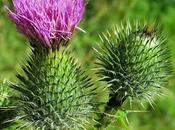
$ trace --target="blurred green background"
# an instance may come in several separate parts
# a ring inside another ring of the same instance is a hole
[[[110,28],[116,24],[130,20],[131,21],[137,20],[146,21],[151,21],[158,20],[167,38],[169,47],[171,51],[173,68],[175,71],[175,5],[175,0],[88,0],[87,2],[85,15],[83,20],[80,25],[81,28],[87,32],[83,33],[77,30],[72,41],[72,47],[76,56],[78,57],[79,61],[87,67],[90,74],[93,66],[95,57],[93,47],[95,47],[100,40],[99,39],[98,35]],[[3,7],[4,3],[11,7],[11,0],[0,0],[0,83],[5,78],[11,81],[16,81],[15,74],[19,70],[20,66],[18,66],[24,62],[27,55],[28,45],[27,40],[21,35],[17,32],[14,24],[10,20],[7,15]],[[132,113],[128,115],[128,118],[130,123],[128,127],[129,128],[125,128],[117,126],[118,130],[126,130],[124,129],[133,130],[175,130],[175,75],[170,80],[165,93],[167,95],[161,99],[157,99],[155,105],[155,109],[151,109],[149,105],[145,110],[149,110],[151,112],[139,113]],[[112,128],[112,127],[108,130],[116,130],[117,128]]]

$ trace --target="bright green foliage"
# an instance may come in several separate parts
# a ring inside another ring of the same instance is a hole
[[[98,54],[98,60],[99,60],[97,69],[102,81],[106,81],[110,90],[110,98],[108,104],[111,107],[117,107],[121,106],[124,101],[129,98],[132,104],[133,99],[141,100],[143,98],[148,100],[151,105],[153,97],[161,94],[161,89],[165,84],[167,80],[169,73],[170,67],[169,56],[168,51],[166,45],[166,40],[162,36],[158,34],[157,28],[147,25],[142,25],[136,22],[133,26],[128,22],[125,28],[123,24],[120,28],[116,26],[112,32],[108,32],[101,37],[102,45],[101,49],[97,50]]]
[[[29,59],[30,59],[27,63],[23,68],[25,75],[16,75],[20,81],[18,85],[12,85],[13,89],[19,92],[18,96],[14,97],[17,102],[17,106],[19,111],[19,115],[16,119],[23,119],[27,122],[18,128],[26,128],[32,126],[37,129],[48,130],[79,130],[84,128],[92,119],[90,115],[94,112],[95,104],[93,101],[95,94],[93,86],[90,82],[90,78],[84,74],[71,55],[66,49],[62,47],[58,50],[34,49]]]
[[[11,93],[11,91],[8,85],[7,84],[6,80],[4,80],[3,83],[0,83],[0,129],[2,129],[8,127],[10,125],[12,125],[10,121],[10,123],[7,122],[6,124],[5,122],[10,119],[15,115],[15,112],[13,108],[12,103],[9,98]]]
[[[8,98],[9,94],[9,87],[7,85],[5,79],[2,84],[1,82],[0,85],[0,107],[6,106],[9,102]]]

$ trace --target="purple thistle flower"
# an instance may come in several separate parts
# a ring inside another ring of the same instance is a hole
[[[16,25],[19,32],[20,32],[26,36],[30,39],[39,41],[40,42],[49,47],[52,47],[54,43],[55,44],[59,44],[59,42],[63,39],[67,41],[67,40],[71,38],[72,34],[79,23],[81,19],[85,9],[84,0],[13,0],[14,8],[14,12],[13,12],[9,10],[10,18],[11,16],[13,23],[14,21]]]

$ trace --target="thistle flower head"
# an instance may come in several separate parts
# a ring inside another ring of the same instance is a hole
[[[19,32],[20,32],[26,36],[30,39],[33,39],[40,42],[49,47],[50,47],[54,44],[59,44],[61,39],[67,40],[70,39],[73,32],[76,27],[80,21],[82,17],[85,8],[83,0],[13,0],[14,10],[14,12],[13,12],[9,10],[10,17],[11,17],[13,21],[16,25]]]
[[[156,27],[151,27],[151,29],[149,25],[142,25],[138,23],[133,25],[128,23],[125,29],[123,24],[121,28],[116,26],[113,31],[108,33],[101,36],[102,42],[103,43],[101,49],[97,50],[98,54],[98,67],[97,69],[102,81],[106,81],[110,90],[110,98],[108,104],[110,106],[121,106],[124,101],[128,98],[132,101],[134,99],[140,100],[144,98],[148,100],[151,105],[152,103],[152,98],[156,96],[161,94],[161,89],[165,84],[170,73],[169,70],[170,70],[169,51],[168,51],[165,38],[157,31]]]

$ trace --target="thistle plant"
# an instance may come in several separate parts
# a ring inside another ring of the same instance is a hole
[[[95,88],[91,82],[91,79],[85,73],[74,59],[72,55],[65,46],[69,41],[74,31],[81,19],[84,11],[84,4],[83,0],[29,0],[14,0],[13,3],[15,8],[14,12],[9,10],[9,14],[13,22],[16,24],[18,31],[25,35],[29,39],[31,47],[31,54],[28,58],[27,63],[22,68],[24,74],[16,74],[19,81],[17,84],[12,84],[10,87],[17,91],[17,94],[12,96],[12,98],[16,103],[16,109],[18,110],[18,114],[12,121],[22,120],[23,123],[19,125],[18,129],[28,128],[32,127],[37,129],[48,130],[67,130],[69,129],[74,130],[85,129],[85,126],[90,123],[91,115],[96,107],[96,103],[94,102],[95,94]]]
[[[18,73],[16,76],[19,82],[15,83],[11,83],[10,87],[15,90],[13,94],[11,94],[9,99],[13,100],[15,111],[12,118],[5,121],[4,123],[12,122],[16,122],[20,125],[15,129],[26,129],[28,128],[42,130],[84,130],[94,125],[94,122],[98,115],[100,115],[98,121],[100,125],[96,125],[97,129],[101,130],[101,124],[105,125],[109,123],[107,118],[105,118],[104,113],[98,113],[98,109],[101,102],[97,100],[97,93],[100,93],[92,81],[90,76],[85,73],[74,57],[68,46],[75,30],[76,29],[80,29],[78,25],[82,18],[85,8],[84,0],[13,0],[14,9],[7,8],[10,18],[16,25],[18,31],[28,38],[30,45],[30,52],[25,64],[22,67],[22,73]],[[115,27],[111,32],[107,30],[107,33],[100,36],[102,43],[96,50],[98,59],[96,71],[101,81],[105,82],[109,91],[109,100],[101,104],[106,105],[104,112],[121,107],[125,100],[129,98],[131,105],[133,100],[138,100],[147,99],[151,106],[154,97],[161,95],[161,90],[165,85],[170,73],[170,68],[169,53],[167,47],[165,38],[159,32],[156,26],[150,27],[149,25],[136,23],[132,25],[128,22],[127,26]],[[0,98],[0,103],[2,102],[2,98]]]
[[[126,26],[122,25],[120,27],[116,26],[111,32],[107,30],[107,33],[100,36],[102,42],[102,46],[100,46],[100,49],[97,49],[98,59],[98,63],[97,72],[101,78],[100,80],[107,82],[110,92],[110,96],[109,100],[107,104],[107,109],[115,108],[116,107],[120,107],[126,99],[130,99],[130,104],[132,105],[133,100],[138,100],[142,105],[142,99],[146,99],[152,105],[154,97],[161,95],[162,86],[164,87],[170,74],[170,67],[169,52],[167,47],[166,40],[159,32],[156,26],[152,25],[145,24],[141,24],[138,22],[132,25],[128,22]]]

